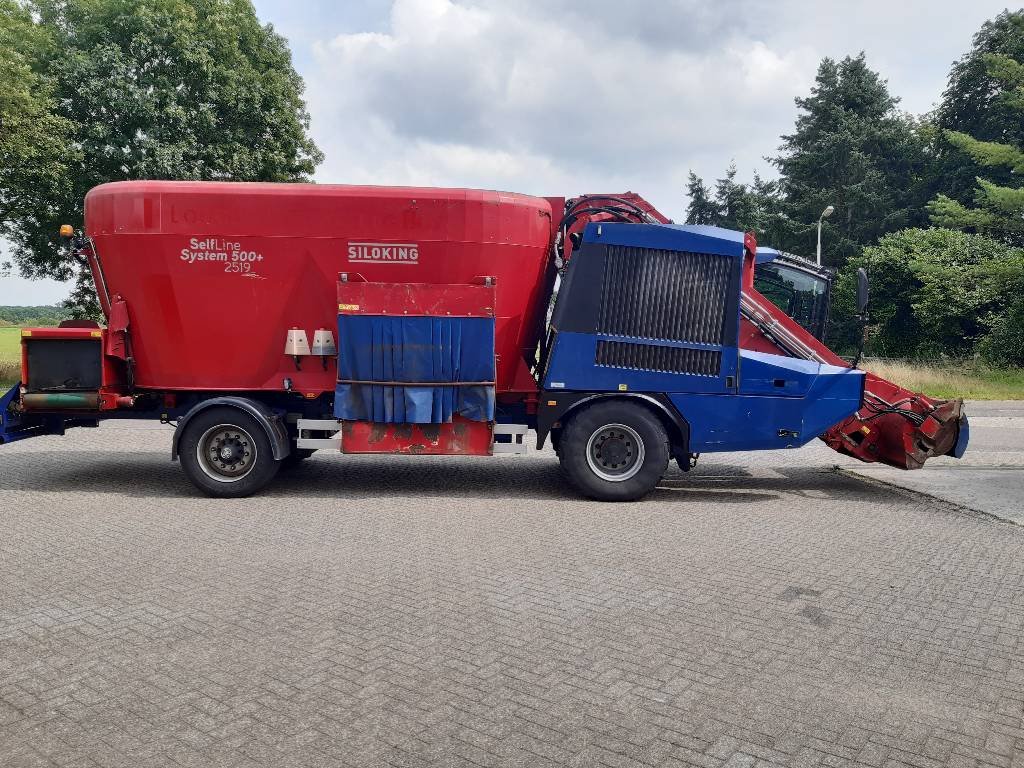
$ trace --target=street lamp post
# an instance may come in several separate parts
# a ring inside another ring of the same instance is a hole
[[[825,218],[829,217],[834,211],[834,206],[830,204],[824,209],[819,217],[817,224],[817,238],[816,261],[819,268],[821,265],[821,243],[822,221]]]

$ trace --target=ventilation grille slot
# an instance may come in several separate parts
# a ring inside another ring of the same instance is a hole
[[[732,259],[726,256],[609,245],[606,259],[597,332],[604,334],[717,345],[726,343],[726,316]]]
[[[594,364],[601,366],[636,369],[659,372],[680,373],[719,377],[721,365],[721,351],[704,350],[612,341],[598,340]]]

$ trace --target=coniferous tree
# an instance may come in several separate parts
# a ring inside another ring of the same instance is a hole
[[[763,244],[773,244],[781,240],[780,229],[783,223],[778,181],[766,181],[755,172],[752,185],[736,182],[737,170],[735,163],[730,163],[723,178],[717,179],[714,195],[703,180],[691,171],[687,187],[688,201],[686,224],[706,224],[744,231],[753,231]]]
[[[898,99],[890,95],[885,81],[868,67],[863,54],[838,61],[826,58],[821,63],[809,97],[795,99],[800,111],[794,133],[783,137],[780,155],[773,160],[780,173],[780,190],[785,199],[784,214],[789,218],[782,247],[805,256],[814,252],[817,221],[822,211],[831,204],[836,211],[825,223],[824,263],[837,266],[885,233],[919,223],[924,218],[922,177],[926,160],[923,143],[913,119],[897,111]]]
[[[712,225],[717,224],[719,217],[718,207],[711,196],[711,191],[700,178],[691,170],[688,177],[687,192],[689,200],[686,213],[686,223],[697,225]]]
[[[940,193],[928,206],[933,220],[938,225],[986,233],[1019,244],[1024,244],[1024,186],[1020,183],[1024,169],[1024,11],[1001,14],[994,22],[987,22],[975,37],[973,50],[954,66],[943,104],[939,111],[939,124],[945,127],[940,137],[955,151],[947,151],[941,160],[944,166],[959,164],[960,172],[948,174],[947,193]],[[966,173],[975,172],[973,193],[969,196],[963,188]]]
[[[716,181],[715,194],[715,199],[719,213],[717,225],[730,229],[741,229],[748,218],[748,192],[746,186],[735,181],[737,170],[735,162],[731,162],[724,176]]]
[[[1024,120],[1000,75],[999,66],[993,70],[991,57],[1006,57],[1024,65],[1024,9],[1013,12],[1007,11],[984,23],[974,37],[971,50],[952,66],[942,99],[933,116],[934,128],[933,192],[943,194],[966,205],[973,203],[978,188],[977,177],[981,175],[997,184],[1008,185],[1014,181],[1010,167],[982,166],[948,139],[946,131],[954,131],[984,142],[997,142],[1019,147],[1024,146]]]

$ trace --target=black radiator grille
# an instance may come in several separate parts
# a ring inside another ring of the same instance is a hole
[[[681,373],[716,377],[720,374],[721,358],[721,351],[669,347],[646,344],[598,340],[595,361],[596,365],[662,372]]]
[[[606,334],[695,343],[725,344],[727,305],[733,260],[726,256],[609,245],[606,256],[597,332]]]

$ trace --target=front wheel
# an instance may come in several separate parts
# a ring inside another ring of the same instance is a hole
[[[561,434],[559,455],[564,474],[577,489],[590,498],[607,501],[629,501],[639,499],[652,491],[665,473],[670,453],[667,434],[659,419],[642,405],[616,400],[594,404],[573,415]]]
[[[237,408],[210,408],[198,414],[186,424],[180,440],[179,455],[185,474],[194,485],[210,497],[233,498],[249,496],[265,487],[278,472],[281,463],[274,459],[272,447],[263,427],[250,415]]]

